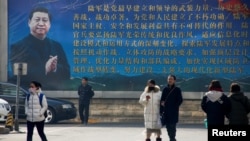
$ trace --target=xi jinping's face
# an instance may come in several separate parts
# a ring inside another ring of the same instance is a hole
[[[48,31],[49,31],[50,27],[51,26],[49,17],[48,13],[40,12],[36,12],[34,13],[33,14],[33,15],[31,19],[30,19],[28,24],[29,24],[31,34],[37,38],[42,40],[43,39],[45,38]]]

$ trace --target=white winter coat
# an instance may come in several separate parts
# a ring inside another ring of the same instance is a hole
[[[45,95],[43,96],[42,103],[43,107],[41,107],[39,99],[39,94],[40,96],[41,91],[39,91],[35,94],[31,93],[29,99],[29,100],[28,102],[26,97],[25,106],[25,113],[27,116],[27,120],[31,122],[37,122],[45,120],[44,113],[47,109],[48,105],[47,106],[47,101]]]
[[[153,91],[148,92],[148,88],[147,86],[142,94],[141,94],[139,102],[141,104],[144,106],[144,123],[146,128],[151,129],[160,129],[162,127],[160,119],[160,104],[161,94],[162,94],[160,90],[159,86],[155,86],[155,90]],[[150,98],[147,102],[146,97],[146,96],[150,96]]]

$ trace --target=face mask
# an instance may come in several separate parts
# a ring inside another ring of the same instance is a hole
[[[29,88],[29,92],[31,93],[35,93],[36,92],[36,88]]]
[[[147,88],[151,91],[154,90],[154,87],[149,87]]]

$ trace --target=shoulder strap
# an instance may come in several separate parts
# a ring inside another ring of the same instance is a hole
[[[42,102],[44,94],[40,93],[39,97],[39,101],[42,108],[43,107],[42,104]]]
[[[27,94],[26,99],[27,97],[27,101],[29,101],[30,95],[31,94]]]
[[[166,98],[165,97],[165,102],[166,102],[169,96],[173,91],[176,87],[174,87],[168,94]]]
[[[44,94],[40,93],[39,98],[39,102],[42,108],[42,102]],[[30,95],[31,94],[27,94],[27,101],[29,101]]]

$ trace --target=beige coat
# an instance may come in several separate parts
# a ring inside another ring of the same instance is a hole
[[[149,129],[160,129],[162,127],[160,119],[160,106],[161,92],[159,86],[155,86],[155,90],[150,92],[148,91],[148,87],[146,87],[144,91],[141,95],[139,101],[139,103],[143,105],[144,107],[144,119],[145,127]],[[150,96],[150,98],[147,102],[146,97],[146,96]]]

